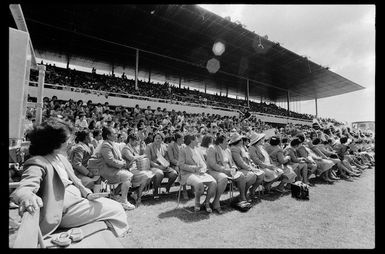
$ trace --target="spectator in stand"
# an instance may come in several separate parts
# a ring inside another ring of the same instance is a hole
[[[151,169],[155,175],[153,179],[153,189],[154,187],[153,198],[158,200],[159,196],[158,190],[161,186],[161,183],[164,177],[168,177],[168,181],[166,187],[166,193],[169,193],[170,189],[172,185],[175,181],[178,174],[175,169],[171,168],[170,162],[168,158],[167,149],[166,145],[163,143],[164,137],[163,133],[157,132],[154,136],[152,143],[148,144],[146,148],[145,153],[150,162]]]
[[[115,143],[117,135],[115,129],[106,127],[102,129],[102,136],[104,141],[100,147],[100,151],[96,150],[95,152],[99,158],[103,159],[103,165],[100,169],[100,174],[103,178],[107,180],[109,184],[121,184],[121,197],[117,199],[122,205],[125,210],[130,210],[135,209],[135,206],[128,202],[127,197],[129,189],[132,185],[131,181],[132,181],[133,174],[127,170],[127,165]]]
[[[211,144],[212,146],[213,140],[213,136],[209,135],[205,135],[202,139],[202,143],[201,141],[200,146],[197,147],[197,150],[202,156],[205,160],[206,163],[207,161],[207,149],[208,149]]]
[[[108,226],[116,236],[122,236],[128,229],[127,217],[122,208],[116,201],[106,198],[102,198],[84,186],[76,176],[72,167],[65,154],[67,149],[68,139],[72,130],[71,126],[61,120],[55,119],[51,119],[34,128],[29,134],[31,144],[29,148],[29,152],[33,157],[26,161],[23,166],[24,170],[19,187],[11,194],[11,200],[19,205],[20,213],[28,212],[32,214],[36,211],[40,209],[40,213],[39,226],[44,238],[60,227],[65,228],[72,228],[98,221],[108,221]]]
[[[297,149],[301,143],[301,141],[297,138],[295,138],[291,140],[290,145],[285,148],[284,149],[284,154],[290,157],[290,161],[289,165],[292,166],[297,176],[296,180],[302,181],[302,182],[311,186],[314,186],[314,184],[310,183],[308,179],[309,175],[310,176],[307,168],[307,164],[304,158],[298,158]]]
[[[274,165],[282,169],[283,171],[283,178],[279,185],[277,186],[275,190],[279,192],[284,193],[285,191],[284,187],[288,184],[290,184],[294,182],[297,175],[296,174],[293,169],[289,164],[290,160],[290,156],[285,156],[283,150],[280,146],[280,139],[278,136],[274,136],[270,138],[269,144],[265,148],[269,155]]]
[[[313,174],[313,169],[316,168],[315,172],[316,176],[321,178],[322,179],[327,183],[333,183],[334,181],[329,178],[329,175],[327,171],[331,169],[334,164],[332,163],[327,162],[323,161],[322,157],[316,155],[310,148],[308,139],[305,140],[305,136],[301,133],[296,135],[301,142],[301,144],[297,149],[298,155],[303,158],[305,158],[305,160],[308,164],[308,168]]]
[[[249,163],[249,159],[243,147],[243,140],[244,136],[242,136],[235,131],[230,137],[229,143],[232,156],[233,160],[234,160],[235,164],[244,175],[246,179],[246,185],[245,189],[247,201],[251,201],[255,196],[255,191],[261,182],[257,182],[257,174],[254,173],[252,165]],[[259,179],[260,177],[262,181],[264,177],[264,172],[263,174],[259,174]]]
[[[126,146],[122,148],[122,155],[123,159],[125,159],[131,173],[133,173],[132,184],[133,188],[138,187],[137,194],[135,200],[138,207],[141,203],[141,199],[143,190],[149,183],[150,185],[151,180],[154,176],[154,174],[151,170],[147,170],[138,168],[138,161],[142,160],[146,157],[142,148],[141,150],[139,144],[140,140],[138,135],[132,133],[128,137],[126,142],[127,142]]]
[[[91,143],[93,146],[95,150],[101,143],[102,145],[103,140],[102,135],[102,131],[99,129],[94,129],[92,133],[93,134],[93,138],[92,138]]]
[[[207,194],[204,203],[206,212],[211,213],[212,211],[210,204],[210,199],[215,195],[217,186],[215,179],[211,175],[207,174],[207,167],[203,157],[196,151],[197,143],[196,136],[188,134],[184,136],[184,142],[186,146],[180,150],[178,163],[180,170],[181,176],[181,180],[180,184],[186,184],[194,187],[195,194],[195,202],[194,211],[200,211],[200,198],[204,191],[204,185],[208,186]]]
[[[214,201],[213,202],[213,209],[221,215],[223,213],[220,206],[220,197],[225,190],[229,178],[232,178],[240,192],[238,205],[242,204],[247,203],[246,194],[245,195],[246,187],[246,179],[243,173],[236,175],[237,168],[232,158],[231,152],[228,147],[228,143],[227,138],[223,135],[219,135],[215,141],[215,145],[208,148],[207,155],[207,163],[208,173],[216,180],[217,184],[217,189]]]
[[[250,158],[254,163],[254,164],[259,166],[265,173],[264,178],[264,188],[267,194],[271,189],[271,185],[275,182],[281,179],[283,174],[283,170],[275,166],[272,161],[269,155],[263,146],[264,142],[265,134],[259,134],[252,132],[250,136],[249,151]]]
[[[69,156],[69,160],[75,172],[75,174],[81,181],[84,186],[90,189],[94,189],[95,182],[99,180],[99,176],[96,176],[97,172],[92,172],[88,167],[88,162],[91,157],[94,153],[94,149],[92,145],[90,145],[91,141],[91,133],[87,130],[83,130],[76,133],[76,138],[75,140],[76,144],[71,151]]]

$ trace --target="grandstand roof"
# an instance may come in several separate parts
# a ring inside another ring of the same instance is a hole
[[[262,96],[273,101],[286,101],[288,89],[292,101],[329,97],[365,88],[275,43],[244,28],[240,25],[195,5],[105,5],[37,4],[21,4],[35,49],[47,49],[67,54],[80,54],[121,64],[135,64],[135,48],[172,57],[165,58],[144,52],[140,53],[140,66],[156,65],[167,71],[177,73],[191,79],[202,79],[214,81],[206,83],[209,88],[224,91],[224,87],[228,87],[230,93],[244,95],[246,90],[246,80],[238,77],[250,79],[250,98],[257,98]],[[224,54],[217,58],[220,62],[220,71],[211,75],[206,69],[196,66],[206,66],[207,61],[215,56],[212,52],[213,42],[220,40],[227,46]],[[186,63],[194,63],[195,67]],[[261,42],[263,49],[258,46]]]

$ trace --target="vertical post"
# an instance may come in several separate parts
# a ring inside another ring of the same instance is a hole
[[[148,83],[152,82],[151,81],[151,66],[149,69],[149,76]]]
[[[36,114],[36,122],[37,124],[41,124],[42,120],[42,116],[43,100],[44,83],[45,79],[45,74],[46,66],[42,65],[38,65],[39,76],[38,77],[38,88],[37,95]]]
[[[317,104],[317,98],[315,98],[315,104],[316,114],[316,118],[318,118],[318,104],[317,106],[318,102]]]
[[[228,85],[226,83],[226,96],[228,99]]]
[[[67,70],[69,67],[70,57],[68,53],[67,56]]]
[[[25,32],[11,28],[9,28],[9,85],[8,83],[9,91],[9,141],[11,146],[16,145],[20,142],[24,128],[24,124],[23,120],[25,115],[25,110],[26,100],[28,96],[29,74],[29,70],[31,66],[31,54],[29,42],[29,34]]]
[[[135,76],[135,90],[138,90],[138,71],[139,55],[139,51],[140,50],[136,49],[136,61]]]
[[[207,85],[205,81],[204,83],[205,85],[204,92],[205,90],[205,95],[206,93]]]
[[[262,95],[260,98],[260,102],[262,105],[263,100],[262,99]]]
[[[288,89],[287,94],[287,108],[288,116],[290,116],[290,93]]]
[[[181,75],[179,75],[179,89],[181,89],[181,85],[182,79]]]
[[[114,73],[114,63],[112,63],[112,76]]]
[[[247,103],[248,107],[250,107],[249,102],[249,79],[247,79]]]

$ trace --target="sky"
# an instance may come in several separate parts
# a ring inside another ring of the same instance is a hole
[[[318,116],[334,118],[339,121],[350,123],[356,121],[375,121],[375,18],[376,10],[375,5],[241,5],[237,4],[229,5],[198,5],[222,17],[230,16],[233,22],[237,20],[246,26],[245,28],[261,36],[268,35],[268,40],[276,42],[299,55],[306,56],[312,61],[326,67],[330,70],[366,88],[365,89],[337,96],[325,98],[318,100]],[[315,101],[303,101],[296,109],[302,113],[315,114]]]

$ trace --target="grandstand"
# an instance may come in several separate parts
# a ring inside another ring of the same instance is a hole
[[[76,72],[80,72],[79,68],[91,75],[91,68],[98,75],[118,77],[124,76],[131,81],[126,83],[125,92],[110,91],[111,86],[104,86],[104,96],[98,96],[91,93],[78,92],[71,84],[67,84],[66,92],[55,84],[46,83],[43,95],[49,97],[54,95],[61,99],[84,97],[93,101],[102,103],[108,100],[111,105],[121,105],[132,107],[137,104],[144,108],[149,105],[153,108],[160,107],[168,110],[177,109],[191,113],[200,112],[203,106],[208,113],[233,116],[242,108],[246,108],[262,121],[285,124],[289,122],[310,125],[314,116],[302,114],[290,110],[290,105],[296,102],[306,100],[315,100],[317,114],[317,99],[328,97],[363,89],[364,88],[315,63],[286,49],[280,45],[245,29],[240,25],[220,17],[198,6],[188,5],[134,5],[114,6],[62,5],[47,6],[23,4],[22,7],[31,38],[34,42],[37,58],[43,62],[57,64],[56,70],[60,73],[77,68]],[[161,98],[155,84],[167,84],[175,90],[186,88],[185,97]],[[226,49],[222,56],[216,56],[210,51],[216,41],[224,42]],[[210,73],[206,68],[208,62],[214,58],[219,61],[220,67],[216,73]],[[32,98],[37,96],[37,87],[30,87],[28,92]],[[145,97],[142,87],[155,93]],[[267,101],[271,110],[261,110]],[[287,108],[276,107],[275,104],[286,104]],[[191,97],[194,92],[196,96],[193,101],[185,98]],[[75,86],[87,88],[84,82]],[[128,29],[120,24],[130,24]],[[184,102],[175,105],[172,101]],[[207,106],[207,101],[216,103]],[[201,92],[192,91],[197,89]]]
[[[61,124],[72,121],[78,133],[67,136],[64,142],[68,158],[80,132],[84,130],[115,129],[119,131],[107,135],[117,137],[116,145],[128,142],[127,134],[139,135],[146,150],[161,131],[168,135],[161,142],[167,143],[176,136],[171,132],[189,132],[201,138],[224,135],[228,138],[233,138],[235,134],[256,131],[260,133],[265,131],[271,136],[284,134],[297,135],[297,129],[306,130],[313,126],[313,115],[296,112],[290,108],[293,103],[304,100],[314,100],[317,106],[317,99],[354,91],[364,88],[294,53],[267,39],[245,29],[240,25],[218,16],[197,6],[187,5],[91,5],[55,5],[24,4],[10,5],[9,52],[9,102],[10,172],[24,162],[33,152],[24,157],[22,149],[34,144],[33,134],[26,131],[29,123],[30,127],[52,116],[62,118]],[[14,248],[38,247],[47,248],[55,247],[48,237],[43,238],[41,229],[42,217],[47,216],[37,209],[35,213],[23,213]],[[83,224],[85,220],[80,220],[81,229],[88,241],[76,241],[71,230],[72,247],[112,248],[123,247],[102,220]],[[22,180],[14,182],[10,173],[10,189],[22,189],[28,170],[24,170]],[[217,41],[223,43],[227,50],[221,55],[213,55],[210,50]],[[56,178],[60,170],[69,174],[76,169],[63,164],[56,168]],[[82,193],[82,199],[93,200],[89,194],[102,194],[93,188],[92,193]],[[26,202],[11,201],[18,208],[30,208]],[[106,187],[114,193],[114,183],[105,181]],[[334,119],[320,119],[320,123],[332,122],[338,124]],[[57,227],[52,235],[61,233],[64,227]],[[159,190],[148,182],[146,189]],[[183,182],[179,181],[179,195],[182,189]],[[33,111],[35,123],[29,122]],[[233,186],[231,180],[230,195],[232,200]],[[286,128],[273,130],[273,125]],[[55,192],[55,201],[62,201]],[[94,177],[93,173],[89,170],[87,176]],[[264,187],[258,189],[259,198]],[[67,174],[67,180],[74,180]],[[163,186],[160,180],[159,192]],[[206,212],[210,213],[206,203]],[[48,169],[42,179],[47,176]]]

